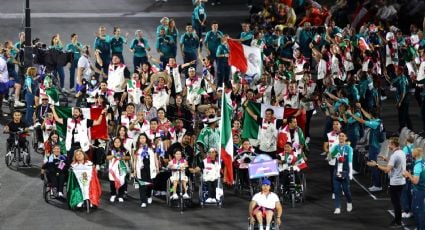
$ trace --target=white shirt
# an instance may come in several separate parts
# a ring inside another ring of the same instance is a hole
[[[258,206],[264,207],[270,209],[275,209],[276,207],[276,202],[279,202],[279,198],[275,193],[271,192],[266,196],[266,195],[261,192],[258,193],[257,192],[251,200],[256,202]]]
[[[9,77],[7,68],[7,64],[6,60],[2,57],[0,57],[0,82],[5,83],[7,83],[9,81]]]
[[[77,66],[79,68],[83,68],[83,78],[87,80],[90,80],[91,74],[92,74],[90,61],[89,60],[85,55],[83,55],[79,58]]]

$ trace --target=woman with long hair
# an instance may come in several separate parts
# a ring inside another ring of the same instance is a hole
[[[124,162],[130,160],[130,156],[129,152],[123,147],[123,141],[119,137],[115,137],[113,141],[113,145],[108,153],[106,158],[109,162],[109,177],[111,193],[110,202],[114,203],[116,198],[118,195],[118,202],[124,202],[123,196],[127,186],[126,177],[127,176],[128,168]]]

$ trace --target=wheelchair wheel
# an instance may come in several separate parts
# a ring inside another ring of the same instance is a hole
[[[7,167],[10,167],[12,163],[13,159],[12,156],[12,152],[8,151],[5,156],[5,163]]]
[[[291,192],[290,198],[291,200],[291,207],[294,208],[295,206],[296,199],[295,201],[296,198],[295,195],[295,192]]]
[[[306,197],[307,190],[306,177],[304,173],[302,173],[301,176],[301,186],[302,198],[303,202],[305,201]]]
[[[49,188],[48,184],[48,180],[46,175],[44,173],[43,182],[43,197],[46,203],[49,203],[49,201],[51,197],[51,188]]]
[[[26,151],[21,153],[24,153],[22,154],[23,156],[23,160],[24,164],[26,164],[29,168],[31,165],[31,157],[29,145],[29,143],[27,140],[25,149]]]
[[[239,172],[240,171],[236,170],[235,177],[235,182],[236,182],[234,186],[234,192],[236,195],[240,195],[242,192],[241,181],[240,183],[239,176],[240,178],[239,173]]]
[[[201,174],[199,189],[198,192],[199,199],[199,203],[202,209],[204,207],[205,203],[204,204],[203,189],[204,184],[203,179]]]
[[[90,207],[91,203],[90,205],[90,200],[85,200],[85,202],[84,202],[86,206],[86,212],[87,214],[90,213]]]
[[[166,193],[167,191],[166,198],[166,202],[168,206],[171,206],[170,197],[171,181],[170,179],[167,180],[166,189]]]
[[[18,171],[19,165],[20,167],[19,162],[21,161],[20,157],[21,159],[20,152],[20,147],[15,147],[14,150],[14,159],[16,168]]]

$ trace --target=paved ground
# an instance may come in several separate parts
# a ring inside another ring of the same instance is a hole
[[[237,197],[230,191],[226,191],[224,208],[209,207],[203,208],[193,207],[182,214],[176,210],[168,208],[162,200],[154,200],[154,204],[146,210],[138,208],[137,193],[130,187],[130,198],[123,204],[109,204],[109,185],[104,180],[102,202],[100,209],[90,214],[69,211],[65,204],[57,203],[56,205],[46,204],[42,198],[42,181],[38,178],[41,155],[33,154],[34,167],[30,169],[11,170],[6,167],[3,161],[6,147],[2,147],[0,153],[0,229],[49,229],[53,228],[74,229],[84,228],[95,229],[137,229],[149,227],[155,229],[246,229],[248,199]],[[60,33],[64,42],[68,42],[69,33],[78,32],[81,42],[92,44],[94,38],[93,33],[99,25],[106,25],[109,34],[114,26],[121,26],[124,32],[131,32],[142,27],[145,31],[152,47],[154,43],[154,30],[159,23],[159,17],[163,15],[171,15],[176,18],[179,29],[189,20],[191,8],[189,1],[171,0],[167,3],[156,3],[152,0],[78,0],[70,1],[48,0],[39,0],[33,2],[33,27],[34,35],[44,40],[48,40],[52,34]],[[308,194],[306,203],[294,208],[284,206],[283,225],[285,229],[307,229],[313,227],[317,229],[385,229],[391,219],[391,206],[386,192],[378,193],[374,198],[359,185],[353,181],[352,186],[354,209],[350,215],[344,212],[339,216],[333,216],[333,205],[330,195],[328,181],[327,164],[319,154],[321,152],[323,121],[323,115],[319,113],[312,121],[312,153],[308,163],[310,167],[307,173]],[[234,36],[241,30],[239,24],[244,18],[243,13],[247,11],[243,0],[231,0],[219,7],[208,7],[207,11],[214,15],[223,15],[211,18],[218,21],[223,31]],[[0,9],[0,23],[2,27],[0,41],[7,39],[17,40],[17,33],[22,30],[22,22],[18,14],[23,11],[21,1],[7,1]],[[392,101],[390,98],[385,103],[383,117],[387,129],[394,132],[397,128],[397,119]],[[411,112],[415,127],[421,126],[417,108]],[[364,176],[355,176],[362,186],[368,187],[370,180]],[[0,134],[0,145],[5,146],[5,136]],[[125,58],[131,62],[129,52],[125,50]],[[409,221],[405,229],[413,229]],[[61,18],[62,14],[70,17]]]

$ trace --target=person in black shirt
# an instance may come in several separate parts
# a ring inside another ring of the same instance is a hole
[[[14,141],[14,136],[12,135],[18,135],[19,137],[19,145],[21,149],[25,148],[26,146],[26,134],[29,130],[27,125],[22,121],[22,116],[21,112],[17,111],[16,110],[13,114],[13,118],[11,122],[7,124],[4,128],[4,132],[7,133],[11,133],[8,139],[7,140],[7,151],[12,146]],[[19,134],[15,133],[18,132],[23,132]],[[24,162],[24,164],[29,163],[31,162]]]

